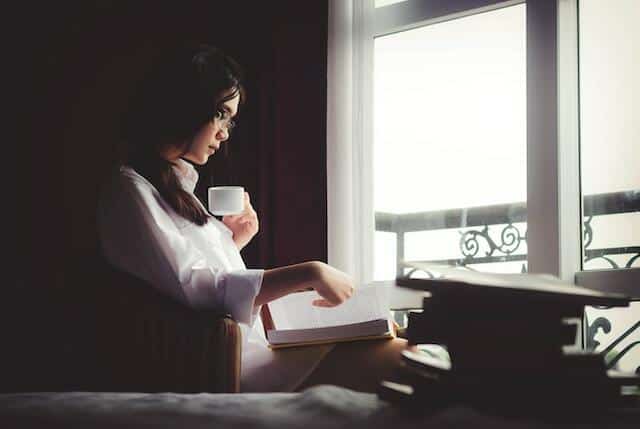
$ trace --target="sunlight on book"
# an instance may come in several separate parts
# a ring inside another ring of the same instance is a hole
[[[329,308],[313,306],[312,301],[320,297],[315,291],[308,291],[291,294],[270,303],[269,307],[275,328],[267,331],[267,339],[272,346],[289,346],[361,339],[393,337],[393,331],[389,317],[389,289],[383,286],[370,284],[358,287],[352,297],[338,306]]]

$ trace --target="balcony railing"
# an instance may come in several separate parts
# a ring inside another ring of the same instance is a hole
[[[522,231],[516,224],[527,223],[526,202],[514,203],[403,214],[376,212],[375,217],[376,231],[392,232],[396,234],[396,276],[404,275],[405,245],[405,233],[454,229],[461,230],[459,243],[460,257],[452,259],[429,260],[435,262],[462,266],[501,262],[523,261],[522,269],[526,271],[526,254],[516,253],[526,241],[526,231]],[[623,266],[628,268],[634,266],[640,257],[640,246],[618,247],[591,249],[594,233],[591,223],[594,217],[606,215],[640,212],[640,190],[622,192],[608,193],[585,196],[583,206],[585,263],[597,259],[605,261],[613,268],[620,268],[620,264],[609,257],[613,255],[631,255]],[[491,226],[502,226],[499,234],[490,235]],[[479,254],[482,243],[486,249],[483,255]]]

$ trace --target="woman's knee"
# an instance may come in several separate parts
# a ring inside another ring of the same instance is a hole
[[[319,384],[334,384],[358,390],[374,391],[381,380],[391,375],[400,362],[401,351],[407,348],[407,342],[403,339],[392,339],[390,340],[378,340],[338,343],[328,355],[324,357],[318,366],[302,385],[301,389]]]

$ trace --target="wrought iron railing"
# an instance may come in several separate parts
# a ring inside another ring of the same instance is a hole
[[[436,211],[402,214],[376,212],[375,217],[376,231],[392,232],[396,234],[396,276],[406,275],[405,264],[405,234],[410,233],[453,229],[458,230],[460,256],[456,258],[428,260],[434,262],[462,266],[506,262],[522,262],[521,271],[526,272],[526,252],[521,251],[527,239],[526,224],[527,218],[525,202],[518,203],[451,209]],[[599,216],[640,212],[640,190],[599,194],[585,196],[583,200],[584,225],[583,246],[585,263],[598,260],[603,261],[612,268],[640,266],[640,246],[631,246],[600,248],[591,248],[594,236],[593,219]],[[611,322],[605,317],[599,316],[588,327],[585,342],[587,347],[595,349],[599,344],[593,339],[600,328],[606,333],[611,331]],[[640,322],[633,325],[603,349],[602,354],[610,354],[613,349],[640,327]],[[632,342],[616,353],[608,362],[609,367],[615,366],[621,358],[636,346],[640,347],[640,342]],[[626,262],[612,259],[613,255],[628,255]],[[640,365],[636,371],[640,374]]]
[[[501,262],[526,261],[526,255],[517,252],[526,241],[526,232],[515,224],[526,224],[526,202],[514,203],[403,214],[379,212],[375,214],[376,231],[392,232],[396,234],[396,276],[404,275],[405,245],[405,233],[420,232],[448,229],[458,229],[460,233],[459,247],[461,256],[453,259],[430,260],[435,262],[461,266]],[[620,264],[608,257],[612,255],[631,255],[624,267],[633,267],[640,257],[640,246],[617,247],[594,249],[590,248],[594,234],[591,222],[595,216],[640,212],[640,191],[628,191],[585,196],[583,209],[584,215],[584,238],[585,262],[601,259],[606,261],[613,268],[620,268]],[[501,226],[499,240],[489,234],[491,226]],[[484,255],[479,255],[482,241],[488,248]]]

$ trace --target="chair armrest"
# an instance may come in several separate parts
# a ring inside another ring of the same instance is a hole
[[[117,273],[110,280],[99,304],[97,348],[99,365],[101,369],[103,390],[116,391],[160,392],[165,391],[186,393],[207,392],[238,392],[240,376],[241,332],[238,324],[228,316],[208,310],[197,310],[186,306],[162,294],[149,285],[125,273]]]

